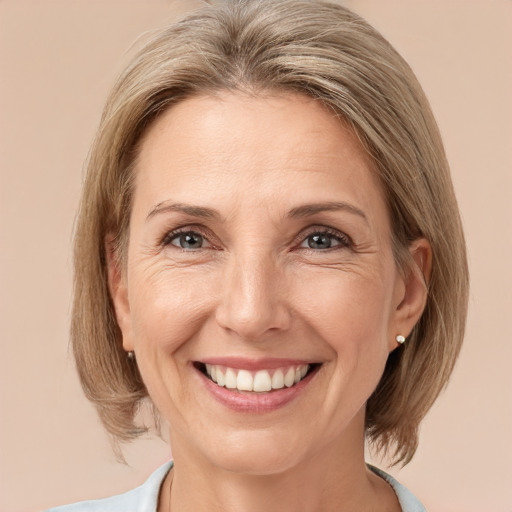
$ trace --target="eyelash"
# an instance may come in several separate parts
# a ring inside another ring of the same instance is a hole
[[[201,237],[209,242],[211,246],[215,248],[215,245],[208,239],[213,237],[206,231],[199,226],[186,226],[171,231],[167,233],[161,241],[161,245],[165,247],[166,246],[173,245],[172,241],[179,237],[180,235],[189,234],[193,234],[200,235]],[[188,252],[193,251],[193,249],[187,249],[176,246],[175,245],[176,249]]]
[[[302,247],[306,250],[316,252],[328,252],[332,250],[351,248],[354,244],[348,235],[336,230],[322,226],[313,226],[305,233],[301,233],[296,239],[298,244],[306,243],[307,239],[315,235],[327,235],[331,239],[337,241],[339,245],[323,249],[315,249],[308,247]]]
[[[294,241],[294,247],[304,249],[308,251],[319,252],[328,252],[332,250],[351,248],[354,244],[350,237],[344,233],[333,229],[322,226],[312,226],[305,232],[299,234]],[[186,226],[168,232],[162,239],[161,244],[163,247],[173,245],[172,242],[181,235],[188,234],[195,234],[200,236],[210,244],[213,249],[218,248],[210,240],[212,237],[209,232],[198,226]],[[301,244],[306,242],[308,238],[315,235],[326,235],[330,238],[336,241],[339,245],[323,249],[315,249],[308,247],[301,247]],[[176,248],[186,252],[194,251],[194,249],[188,249],[175,246]],[[205,249],[202,247],[196,250]]]

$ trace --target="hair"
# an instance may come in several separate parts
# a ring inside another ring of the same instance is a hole
[[[78,371],[86,395],[96,406],[101,420],[115,442],[132,440],[148,429],[136,421],[137,411],[148,395],[136,365],[125,353],[108,286],[108,236],[113,240],[120,267],[128,240],[135,167],[139,141],[153,120],[172,105],[194,95],[244,92],[256,95],[267,92],[300,93],[317,100],[334,111],[355,132],[374,163],[381,180],[390,215],[394,256],[401,271],[415,270],[408,248],[418,237],[425,237],[431,245],[433,262],[424,312],[405,344],[390,354],[381,381],[368,401],[366,412],[366,434],[370,444],[405,465],[417,449],[419,424],[449,379],[462,343],[467,309],[468,277],[464,237],[443,144],[427,100],[411,69],[391,45],[361,17],[338,5],[322,1],[292,0],[237,0],[216,7],[206,6],[152,36],[122,73],[108,98],[86,167],[86,176],[76,225],[74,255],[75,276],[71,336]]]

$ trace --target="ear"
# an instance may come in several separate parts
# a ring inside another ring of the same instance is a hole
[[[412,267],[405,269],[405,274],[401,278],[401,286],[397,286],[398,296],[395,302],[394,321],[392,324],[395,332],[390,334],[390,350],[396,348],[398,344],[396,340],[396,335],[401,335],[407,338],[420,318],[424,310],[427,300],[428,288],[432,265],[432,252],[430,244],[426,238],[419,238],[410,244],[409,249],[412,262]]]
[[[114,306],[116,319],[122,333],[123,343],[123,348],[127,351],[133,350],[130,308],[129,304],[126,274],[122,267],[119,255],[119,250],[115,241],[115,237],[111,234],[108,234],[105,239],[105,247],[108,276],[108,285],[111,298]]]

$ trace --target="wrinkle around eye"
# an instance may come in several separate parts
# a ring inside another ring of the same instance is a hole
[[[320,272],[333,272],[331,271],[341,272],[359,280],[360,279],[364,281],[372,281],[379,278],[380,272],[380,266],[378,262],[372,261],[360,261],[349,260],[345,261],[327,262],[328,261],[307,262],[301,261],[300,264],[303,269],[298,272],[311,273]]]
[[[182,249],[175,246],[171,247],[158,244],[157,246],[147,246],[143,257],[139,258],[147,269],[154,268],[156,273],[172,272],[173,270],[184,269],[201,269],[200,271],[212,269],[225,257],[224,251],[209,248],[193,250]]]
[[[317,261],[319,262],[302,262],[303,266],[325,269],[335,270],[347,272],[355,272],[361,270],[367,266],[351,261],[323,262]]]
[[[146,282],[156,283],[160,280],[167,280],[173,276],[175,271],[198,272],[200,267],[200,273],[209,272],[212,268],[210,262],[202,263],[198,263],[197,261],[183,260],[173,260],[160,258],[148,261],[146,257],[141,265],[140,261],[134,265],[138,267],[138,281],[142,280]]]
[[[324,268],[347,271],[348,272],[366,268],[373,265],[380,252],[380,248],[374,242],[355,245],[351,247],[344,247],[324,250],[304,249],[304,252],[296,253],[297,260],[302,265],[311,267]]]
[[[377,254],[379,251],[379,247],[373,242],[366,242],[364,243],[353,243],[350,245],[343,245],[341,242],[339,245],[324,249],[316,249],[304,247],[301,247],[302,257],[309,260],[315,260],[324,261],[329,259],[339,259],[345,261],[353,258],[369,256]]]

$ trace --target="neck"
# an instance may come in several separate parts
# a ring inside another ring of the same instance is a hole
[[[364,462],[364,440],[362,436],[357,442],[339,443],[335,446],[327,445],[320,451],[286,470],[268,475],[256,475],[225,470],[179,449],[173,450],[175,467],[163,486],[159,512],[207,512],[260,512],[264,510],[278,510],[282,512],[337,512],[341,510],[362,512],[368,510],[401,511],[393,491],[384,481],[369,471]],[[172,479],[172,494],[168,494]],[[180,448],[179,441],[173,445]]]

